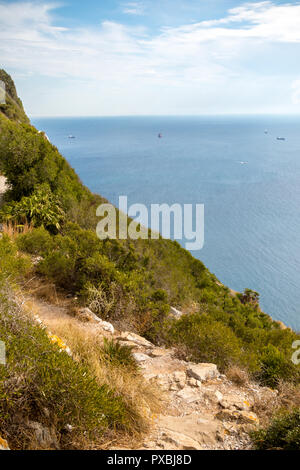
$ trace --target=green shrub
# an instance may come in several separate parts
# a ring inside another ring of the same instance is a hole
[[[81,438],[100,439],[109,428],[131,430],[131,415],[121,397],[116,395],[107,385],[99,386],[86,367],[76,362],[56,345],[50,342],[45,331],[28,320],[14,301],[10,298],[11,294],[2,290],[0,297],[0,338],[5,341],[7,356],[7,366],[0,365],[0,434],[8,438],[14,448],[25,448],[29,445],[27,441],[28,431],[24,425],[26,417],[44,424],[55,423],[56,432],[61,437],[63,446],[72,446],[72,440],[74,436],[70,435],[67,442],[63,439],[63,430],[68,423],[74,427],[77,442]],[[18,424],[18,437],[14,436],[17,416],[21,416]],[[44,409],[48,410],[48,418],[45,417]]]
[[[192,315],[186,315],[182,317],[174,323],[169,332],[169,336],[171,343],[186,348],[186,353],[189,360],[196,362],[211,362],[217,364],[220,370],[224,370],[229,364],[236,363],[241,359],[242,354],[241,343],[230,328],[224,325],[220,322],[212,321],[208,316]]]
[[[257,450],[270,450],[274,449],[289,450],[300,450],[300,409],[298,408],[291,412],[283,411],[276,415],[268,426],[264,429],[257,430],[251,434],[254,446]]]
[[[105,360],[117,366],[124,366],[133,370],[137,370],[137,364],[132,354],[132,347],[126,345],[122,345],[117,341],[110,339],[104,338],[103,349],[104,356]]]
[[[15,244],[11,241],[7,235],[4,235],[0,240],[0,286],[3,282],[21,280],[29,271],[31,267],[31,263],[29,258],[27,256],[18,254],[17,248]]]
[[[271,344],[269,344],[263,348],[260,359],[261,365],[261,370],[258,376],[261,383],[270,387],[276,387],[280,379],[287,381],[290,381],[299,377],[298,367],[294,365],[291,360],[291,357],[286,357],[283,352]]]
[[[34,192],[42,185],[47,184],[51,192],[55,193],[63,205],[64,210],[68,209],[74,201],[90,194],[82,185],[74,171],[51,143],[32,126],[18,124],[8,121],[1,124],[0,143],[0,169],[6,177],[11,188],[9,195],[10,200],[15,201],[20,201],[24,196],[28,196]]]
[[[30,254],[35,255],[41,255],[47,252],[51,252],[54,246],[53,239],[48,231],[43,227],[39,227],[25,234],[21,235],[16,239],[16,243],[19,249]]]
[[[6,204],[0,211],[0,218],[3,221],[12,221],[16,223],[21,223],[25,221],[32,224],[37,227],[43,226],[51,231],[54,231],[59,229],[65,217],[65,214],[57,197],[50,192],[45,188],[40,188],[28,197],[23,197],[20,201]]]

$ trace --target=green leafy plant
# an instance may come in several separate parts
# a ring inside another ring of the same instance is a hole
[[[22,223],[22,221],[28,221],[37,227],[42,226],[51,230],[56,229],[56,230],[60,229],[62,223],[65,217],[65,213],[61,206],[59,199],[48,190],[41,188],[29,196],[24,196],[19,202],[6,204],[0,211],[0,218],[5,221],[13,221],[18,223]]]
[[[132,354],[132,347],[126,345],[122,345],[117,341],[110,339],[104,338],[103,347],[102,347],[105,359],[110,362],[120,366],[125,366],[132,369],[137,370],[137,364]]]

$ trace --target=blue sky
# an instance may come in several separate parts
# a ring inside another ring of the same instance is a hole
[[[6,1],[0,0],[0,66],[12,74],[28,113],[33,116],[80,115],[183,115],[241,113],[300,113],[300,1],[180,0],[88,0]]]

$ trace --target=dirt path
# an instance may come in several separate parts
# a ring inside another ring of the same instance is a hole
[[[165,408],[159,416],[155,417],[155,422],[150,433],[140,445],[140,449],[151,449],[155,450],[164,449],[170,450],[183,449],[246,449],[250,447],[250,442],[247,431],[257,425],[259,421],[257,416],[252,412],[252,406],[256,398],[274,392],[252,384],[248,384],[243,387],[239,387],[230,382],[225,375],[220,374],[214,364],[195,364],[177,359],[172,349],[165,349],[157,347],[145,339],[131,332],[110,332],[102,330],[101,324],[95,320],[91,311],[91,321],[83,322],[78,318],[70,317],[66,308],[32,298],[29,301],[31,309],[50,330],[52,325],[60,319],[70,319],[75,322],[80,323],[80,327],[88,331],[105,336],[109,335],[122,344],[126,344],[131,346],[135,358],[140,365],[142,374],[147,381],[157,383],[165,397]]]

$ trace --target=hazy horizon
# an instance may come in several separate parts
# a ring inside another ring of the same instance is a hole
[[[1,67],[12,75],[26,110],[31,116],[124,116],[250,114],[300,114],[300,74],[297,59],[300,47],[300,3],[283,0],[246,1],[240,0],[92,0],[67,0],[62,3],[50,0],[0,0],[0,47]]]

